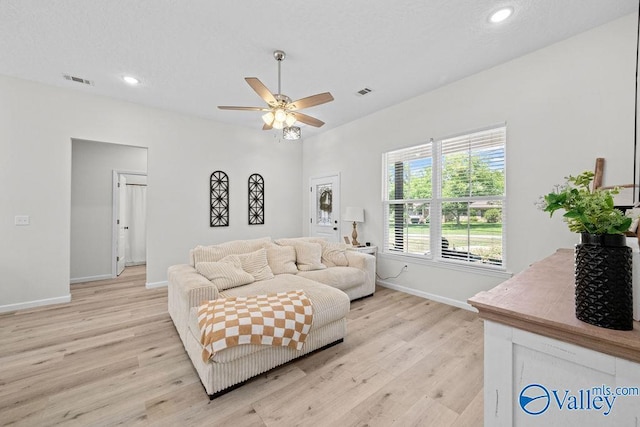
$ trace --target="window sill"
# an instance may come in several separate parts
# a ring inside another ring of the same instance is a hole
[[[382,253],[378,252],[379,258],[402,262],[409,262],[415,264],[423,265],[429,267],[447,269],[468,273],[479,274],[487,276],[503,278],[504,280],[511,278],[513,274],[502,267],[492,266],[486,264],[472,265],[467,263],[441,259],[428,259],[421,256],[406,254],[395,254],[387,252]]]

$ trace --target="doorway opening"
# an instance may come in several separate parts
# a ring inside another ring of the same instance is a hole
[[[123,171],[114,170],[112,177],[113,210],[112,255],[112,277],[114,278],[120,275],[126,267],[146,265],[146,204],[147,176],[145,172]]]
[[[114,206],[113,172],[131,173],[130,184],[146,184],[147,164],[147,148],[120,144],[71,138],[71,188],[70,283],[82,283],[118,277],[113,262],[115,245],[113,237],[114,219]],[[140,182],[135,180],[144,176],[145,182]]]

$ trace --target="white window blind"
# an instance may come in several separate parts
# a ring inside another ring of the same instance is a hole
[[[503,267],[505,216],[505,164],[506,128],[501,126],[386,153],[384,159],[386,174],[386,184],[384,198],[386,216],[383,251],[393,253],[471,263],[480,263]]]

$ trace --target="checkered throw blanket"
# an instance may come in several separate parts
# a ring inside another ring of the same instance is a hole
[[[255,296],[223,298],[202,303],[198,309],[198,320],[201,333],[201,342],[203,346],[202,358],[205,362],[216,353],[226,348],[242,344],[257,344],[277,346],[286,346],[301,350],[311,327],[313,316],[313,307],[311,302],[302,290]]]

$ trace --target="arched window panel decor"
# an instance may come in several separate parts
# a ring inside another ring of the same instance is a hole
[[[249,225],[253,225],[264,224],[264,180],[262,176],[256,173],[251,175],[248,180],[248,219]]]
[[[210,227],[218,227],[229,226],[229,182],[228,175],[222,171],[214,171],[210,177]]]

